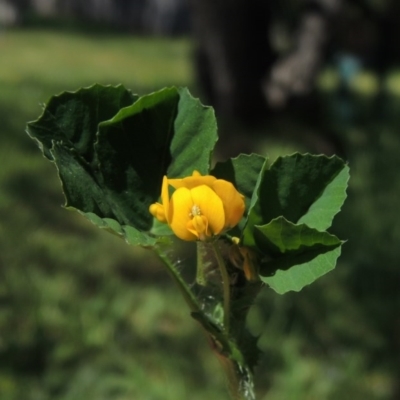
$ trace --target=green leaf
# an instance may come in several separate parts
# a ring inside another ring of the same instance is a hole
[[[268,255],[272,258],[260,267],[260,276],[263,282],[267,283],[280,294],[292,290],[297,291],[334,268],[336,260],[340,253],[336,251],[342,243],[337,237],[326,232],[321,232],[304,224],[294,224],[279,216],[268,224],[255,227],[255,238],[257,247],[261,253]]]
[[[97,84],[87,88],[83,88],[75,92],[64,92],[50,99],[43,113],[38,120],[28,123],[28,134],[41,143],[42,149],[45,156],[50,159],[53,159],[50,151],[53,141],[59,142],[62,141],[67,148],[73,148],[89,163],[93,158],[93,144],[97,130],[98,124],[113,117],[121,108],[131,105],[138,99],[138,96],[133,94],[121,85],[115,87],[111,86],[102,86]]]
[[[134,228],[126,225],[125,226],[121,226],[118,221],[110,218],[101,218],[93,213],[82,213],[88,220],[98,227],[118,236],[125,239],[126,242],[131,245],[138,245],[152,247],[156,245],[158,241],[157,239],[146,234],[141,232]]]
[[[215,116],[211,108],[203,106],[184,89],[168,88],[142,97],[131,106],[124,109],[111,120],[101,124],[96,149],[104,184],[108,189],[114,213],[119,221],[136,227],[140,230],[151,230],[154,221],[148,210],[149,205],[158,200],[161,190],[162,177],[166,174],[170,177],[191,175],[194,169],[204,172],[209,170],[210,156],[217,139]]]
[[[128,243],[148,245],[155,242],[153,235],[169,235],[171,231],[157,222],[148,211],[149,205],[159,199],[163,174],[172,177],[191,175],[194,169],[206,174],[209,170],[211,153],[218,137],[214,113],[211,108],[202,106],[200,102],[192,97],[186,89],[169,88],[138,98],[122,87],[104,87],[96,85],[73,93],[66,92],[52,98],[40,119],[28,124],[28,133],[39,142],[45,156],[56,163],[65,194],[67,207],[76,209],[85,214],[95,214],[103,221],[97,224],[103,227],[104,221],[116,221],[120,226]],[[106,227],[114,231],[120,230],[112,223],[114,228]]]
[[[85,212],[91,212],[103,217],[113,217],[112,207],[108,201],[104,189],[98,181],[93,170],[77,152],[75,149],[70,149],[66,147],[60,142],[54,144],[49,153],[54,160],[56,164],[66,200],[65,207],[72,208]]]
[[[124,232],[124,237],[128,244],[133,245],[139,245],[147,247],[153,247],[158,241],[157,239],[131,226],[127,225],[126,224],[123,228]]]
[[[257,190],[252,199],[247,223],[243,233],[243,244],[251,247],[255,247],[254,230],[256,225],[263,225],[280,216],[284,217],[291,222],[307,222],[310,226],[323,230],[330,226],[334,216],[340,209],[346,196],[345,190],[347,185],[348,169],[344,162],[338,157],[315,156],[307,154],[303,155],[297,153],[290,156],[278,158],[270,168],[261,171]]]
[[[265,225],[255,227],[255,234],[256,244],[258,248],[262,253],[276,255],[287,254],[294,255],[301,254],[308,250],[312,250],[340,245],[341,241],[337,237],[326,232],[321,232],[304,224],[294,224],[282,217],[278,217]]]
[[[191,175],[195,169],[202,174],[208,174],[210,169],[210,164],[213,150],[218,139],[217,130],[217,125],[214,111],[212,107],[205,106],[197,99],[193,98],[186,87],[178,90],[180,98],[178,106],[178,112],[174,124],[174,128],[175,134],[172,140],[171,149],[172,162],[168,169],[167,174],[169,178],[185,177]]]
[[[98,139],[95,145],[103,187],[105,187],[115,217],[122,225],[130,225],[146,232],[152,228],[153,219],[148,210],[149,205],[158,199],[161,191],[162,178],[172,160],[169,148],[174,134],[174,121],[176,117],[179,94],[176,88],[170,88],[142,97],[131,106],[123,109],[112,119],[99,125]]]
[[[349,168],[346,164],[342,169],[325,188],[321,195],[310,207],[306,214],[301,217],[298,221],[298,223],[304,223],[311,227],[315,228],[319,230],[324,230],[330,227],[334,216],[339,212],[347,195],[346,190],[349,178]]]
[[[283,294],[289,291],[300,291],[305,286],[311,283],[331,270],[335,267],[337,259],[340,255],[341,251],[341,246],[339,246],[308,260],[303,261],[299,256],[295,261],[291,262],[292,266],[287,270],[277,270],[275,274],[271,276],[261,276],[262,281],[268,285],[279,294]]]

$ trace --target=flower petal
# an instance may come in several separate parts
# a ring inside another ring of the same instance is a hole
[[[169,203],[169,207],[168,220],[170,226],[175,235],[184,240],[190,241],[197,240],[197,236],[191,232],[187,229],[187,225],[191,218],[191,210],[193,206],[191,191],[185,187],[181,187],[176,190],[173,194]]]
[[[189,189],[195,188],[197,186],[204,185],[211,186],[212,184],[216,179],[214,176],[209,175],[201,176],[201,175],[198,171],[194,171],[192,176],[187,177],[180,179],[169,179],[169,184],[175,188],[184,187],[188,188]]]
[[[163,178],[161,196],[162,204],[164,208],[164,212],[165,216],[167,222],[169,222],[169,196],[168,183],[168,179],[165,175]]]
[[[203,215],[197,215],[192,218],[192,219],[188,221],[187,228],[188,230],[194,234],[201,240],[206,240],[207,236],[211,236],[211,233],[209,231],[208,226],[208,222],[205,216]]]
[[[222,201],[219,197],[209,186],[205,185],[201,185],[194,188],[190,190],[192,201],[192,205],[196,205],[200,208],[201,215],[204,215],[208,222],[208,227],[212,235],[216,235],[220,233],[223,229],[225,224],[225,220],[224,207]]]
[[[203,215],[199,216],[197,215],[193,217],[192,222],[193,225],[196,231],[200,234],[206,234],[206,233],[208,229],[208,223],[207,218]]]
[[[231,182],[220,179],[217,180],[212,183],[212,188],[222,201],[224,207],[225,217],[225,228],[231,228],[238,224],[244,213],[245,207],[244,196],[239,193]]]
[[[159,221],[163,223],[167,222],[165,213],[165,209],[163,205],[159,203],[152,203],[149,208],[149,212]]]

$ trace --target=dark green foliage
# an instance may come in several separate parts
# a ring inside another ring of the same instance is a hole
[[[155,223],[148,211],[148,206],[159,199],[163,174],[173,177],[190,175],[195,169],[204,174],[208,171],[212,149],[216,141],[216,125],[213,111],[192,98],[186,89],[169,88],[139,98],[122,87],[105,87],[95,85],[72,93],[66,92],[51,99],[42,116],[38,120],[28,124],[28,133],[40,142],[45,156],[56,163],[66,198],[66,207],[73,208],[88,216],[90,220],[125,237],[128,243],[146,245],[155,244],[156,240],[147,234]]]

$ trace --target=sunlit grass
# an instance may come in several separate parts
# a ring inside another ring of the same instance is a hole
[[[4,33],[0,38],[0,51],[4,56],[0,65],[0,83],[7,84],[22,85],[28,83],[39,83],[45,88],[49,86],[62,87],[69,90],[94,83],[109,84],[125,84],[134,91],[142,91],[151,88],[157,88],[161,85],[188,85],[192,80],[192,73],[190,61],[190,42],[186,39],[176,39],[172,40],[119,36],[85,36],[69,33],[31,31],[13,31]]]

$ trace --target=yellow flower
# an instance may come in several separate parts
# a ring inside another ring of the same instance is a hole
[[[195,170],[192,176],[179,179],[169,179],[164,175],[162,186],[161,203],[153,203],[149,209],[150,213],[161,222],[168,223],[175,235],[184,240],[192,241],[197,240],[205,240],[235,226],[241,219],[245,209],[244,196],[240,194],[230,182],[208,175],[203,176]],[[169,185],[176,189],[170,198],[169,194]]]

